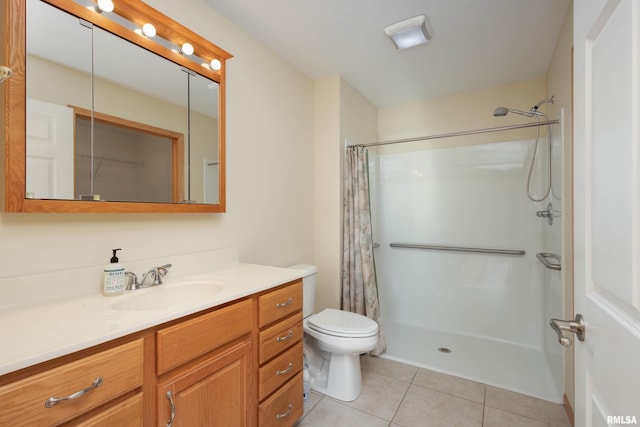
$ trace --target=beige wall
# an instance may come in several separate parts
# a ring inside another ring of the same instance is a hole
[[[561,207],[563,234],[558,246],[562,248],[562,281],[564,289],[564,315],[566,319],[574,318],[573,301],[573,200],[572,193],[573,183],[572,179],[573,171],[572,159],[573,155],[572,90],[572,58],[573,36],[573,9],[571,4],[565,16],[563,24],[546,77],[547,96],[555,95],[555,103],[549,107],[551,117],[559,117],[561,110],[564,110],[562,167],[562,190],[563,198]],[[573,407],[575,402],[574,385],[574,369],[573,346],[564,349],[564,389],[568,400]]]
[[[524,117],[512,114],[497,118],[492,116],[495,108],[501,106],[523,110],[527,110],[536,102],[545,96],[545,82],[543,78],[507,84],[474,91],[460,93],[443,97],[421,100],[416,102],[381,108],[379,115],[379,136],[382,141],[440,134],[470,130],[504,126],[523,122]],[[380,150],[412,150],[422,147],[440,147],[512,140],[535,136],[535,131],[530,129],[478,135],[467,137],[439,139],[423,142],[388,146]]]
[[[315,243],[316,263],[318,267],[318,280],[315,311],[327,308],[340,308],[341,300],[342,214],[342,176],[345,139],[352,143],[364,143],[377,140],[377,108],[341,77],[335,76],[316,81],[315,88],[316,94],[315,113],[316,121],[315,144],[315,168],[316,172],[315,195],[316,210]]]
[[[122,247],[121,262],[174,255],[227,247],[237,247],[241,261],[283,266],[300,261],[314,261],[313,161],[314,157],[314,82],[257,42],[199,0],[147,0],[149,4],[232,53],[234,57],[228,62],[227,116],[227,214],[0,214],[0,277],[11,277],[35,273],[104,265],[109,260],[111,248]],[[86,283],[86,287],[99,291],[101,283]]]
[[[315,308],[316,313],[325,308],[340,308],[340,295],[341,201],[340,197],[341,187],[340,159],[342,143],[340,136],[340,88],[341,80],[339,76],[316,80],[315,85],[315,192],[315,216],[317,220],[314,225],[315,237],[315,263],[318,268]]]

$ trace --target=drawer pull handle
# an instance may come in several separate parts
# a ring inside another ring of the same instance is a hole
[[[173,395],[171,391],[168,391],[165,396],[169,400],[170,404],[171,412],[171,417],[169,421],[167,423],[166,427],[172,427],[175,419],[176,412],[175,403],[174,405]]]
[[[277,303],[276,306],[278,308],[282,308],[291,305],[293,302],[293,298],[289,297],[286,302],[282,303]]]
[[[276,371],[276,375],[279,376],[287,374],[292,370],[293,366],[292,362],[289,362],[288,366],[286,369],[282,370],[278,370]]]
[[[90,386],[84,389],[77,392],[73,393],[68,396],[60,398],[51,397],[45,401],[45,405],[47,408],[51,408],[57,404],[63,401],[69,400],[73,400],[81,397],[85,395],[103,384],[103,377],[98,377]]]
[[[293,331],[291,330],[289,330],[288,334],[284,336],[280,337],[277,337],[277,342],[280,342],[285,341],[291,339],[293,335]]]
[[[276,416],[276,420],[279,420],[288,416],[289,416],[292,411],[293,407],[293,404],[289,404],[288,409],[287,411],[281,414],[277,414]]]

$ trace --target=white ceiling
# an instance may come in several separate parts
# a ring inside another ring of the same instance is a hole
[[[382,107],[540,77],[545,74],[570,0],[204,0],[210,6],[262,42],[313,79],[341,75],[373,103]],[[384,34],[383,27],[420,14],[427,15],[435,35],[430,44],[399,51]]]

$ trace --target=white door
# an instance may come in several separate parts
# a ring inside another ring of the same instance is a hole
[[[575,349],[576,400],[575,405],[576,427],[640,424],[640,127],[640,2],[636,0],[575,0],[574,6],[574,213],[575,313],[582,314],[586,323],[585,342],[574,341]]]
[[[43,199],[73,199],[74,181],[74,169],[73,110],[70,108],[33,99],[27,99],[26,142],[26,189],[27,197]]]

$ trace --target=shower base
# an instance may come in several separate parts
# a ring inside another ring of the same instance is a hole
[[[387,344],[387,350],[381,357],[475,381],[557,403],[563,403],[562,392],[557,387],[546,358],[543,352],[504,342],[409,326],[382,319],[383,330]],[[562,384],[562,379],[558,379],[558,383]]]

